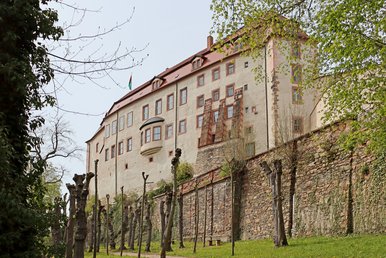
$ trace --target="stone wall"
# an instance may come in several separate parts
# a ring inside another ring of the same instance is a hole
[[[337,142],[338,136],[347,129],[345,124],[340,123],[316,131],[296,139],[297,152],[296,179],[293,212],[293,236],[328,235],[345,234],[350,226],[350,216],[352,216],[354,233],[386,233],[386,177],[372,172],[370,167],[371,157],[365,154],[363,149],[347,152],[339,149]],[[248,160],[246,165],[246,169],[241,176],[242,186],[240,208],[240,221],[241,239],[254,239],[271,237],[273,232],[272,197],[271,190],[267,176],[260,170],[259,163],[266,160],[270,164],[275,159],[282,159],[283,165],[282,187],[284,220],[287,230],[289,217],[291,156],[294,152],[292,148],[293,141],[286,145],[261,154]],[[184,229],[184,237],[190,239],[194,236],[195,216],[195,186],[198,185],[199,213],[199,240],[204,236],[205,212],[206,205],[206,239],[220,239],[227,242],[230,238],[231,220],[231,190],[229,177],[222,175],[218,167],[189,181],[180,186],[180,190],[183,194],[184,207],[183,211]]]

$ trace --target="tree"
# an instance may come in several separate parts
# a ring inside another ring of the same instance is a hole
[[[41,178],[45,164],[27,154],[35,144],[28,133],[43,123],[43,118],[32,118],[31,110],[40,109],[45,106],[54,104],[53,97],[40,95],[42,87],[52,79],[53,74],[47,55],[47,49],[43,43],[37,41],[41,38],[56,40],[62,35],[62,29],[54,25],[58,18],[56,12],[49,8],[41,8],[50,1],[28,0],[2,1],[0,7],[0,82],[2,93],[0,97],[0,126],[1,160],[2,168],[0,174],[0,204],[2,208],[0,214],[0,256],[41,257],[47,252],[43,244],[43,237],[48,234],[46,208],[43,200],[44,194],[44,188]]]
[[[386,21],[384,13],[385,5],[384,0],[364,1],[349,0],[345,1],[329,0],[301,0],[297,1],[289,0],[280,1],[272,0],[259,0],[249,1],[235,0],[231,1],[213,0],[211,7],[214,12],[212,32],[216,32],[221,40],[227,35],[238,34],[233,38],[226,38],[222,43],[234,44],[239,42],[248,47],[244,54],[259,56],[259,51],[265,44],[268,35],[281,37],[292,42],[298,41],[299,35],[303,31],[308,34],[308,40],[304,43],[318,50],[318,58],[306,72],[303,87],[316,87],[324,94],[325,108],[325,121],[331,121],[336,119],[353,118],[352,129],[344,140],[344,146],[350,146],[368,142],[367,147],[383,160],[386,152],[386,103],[385,72],[386,50],[385,33]]]
[[[177,172],[179,163],[179,159],[181,156],[181,149],[177,148],[175,151],[175,156],[172,160],[172,167],[171,171],[173,176],[173,188],[171,206],[171,210],[168,217],[166,227],[164,234],[164,240],[162,244],[161,254],[160,257],[162,258],[166,257],[166,251],[171,251],[171,240],[173,221],[177,199]]]

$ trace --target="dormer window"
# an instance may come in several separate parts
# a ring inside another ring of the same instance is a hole
[[[163,80],[159,78],[155,78],[152,82],[152,89],[153,91],[161,87],[161,86],[163,82]]]
[[[197,58],[193,59],[192,64],[192,70],[195,70],[201,67],[203,63],[203,58],[201,57],[195,57]]]

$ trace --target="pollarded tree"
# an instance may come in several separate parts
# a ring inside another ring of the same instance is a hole
[[[318,60],[308,69],[302,73],[307,75],[302,87],[318,87],[325,97],[325,119],[329,121],[344,118],[354,118],[352,129],[345,141],[346,145],[352,146],[359,143],[367,141],[370,149],[384,159],[386,148],[386,109],[385,70],[386,52],[385,29],[386,25],[384,0],[363,1],[349,0],[345,1],[331,0],[301,0],[297,1],[289,0],[278,1],[274,0],[255,0],[251,1],[235,0],[230,1],[218,0],[213,0],[211,8],[214,12],[213,19],[213,32],[217,33],[220,39],[237,32],[239,36],[231,40],[247,46],[246,55],[258,56],[267,39],[267,35],[280,37],[296,43],[302,30],[310,36],[306,43],[318,50]],[[324,80],[314,80],[324,75]]]
[[[41,88],[52,79],[53,72],[50,66],[46,48],[42,43],[38,42],[38,38],[43,38],[57,40],[62,34],[62,30],[54,24],[57,20],[57,13],[51,9],[41,7],[50,1],[28,0],[0,2],[0,83],[1,87],[0,102],[0,137],[1,145],[7,147],[1,149],[2,168],[0,174],[0,206],[3,207],[0,212],[0,256],[38,257],[42,257],[46,250],[43,245],[43,237],[48,233],[46,217],[44,215],[46,208],[43,201],[44,191],[41,178],[45,163],[29,157],[28,152],[33,144],[29,132],[43,123],[41,118],[31,119],[31,110],[53,104],[53,98],[49,96],[41,96]],[[26,170],[29,164],[31,169]]]

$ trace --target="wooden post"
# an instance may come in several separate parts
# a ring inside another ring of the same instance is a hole
[[[143,221],[144,210],[145,206],[146,192],[146,182],[149,176],[150,175],[146,175],[145,177],[145,172],[142,172],[142,176],[144,181],[143,190],[142,200],[141,205],[141,212],[139,226],[139,234],[138,239],[139,237],[138,254],[138,258],[140,258],[141,254],[142,237]]]
[[[94,181],[95,179],[95,188],[94,213],[94,219],[93,238],[93,258],[96,258],[96,254],[97,238],[97,230],[98,212],[98,190],[97,185],[98,187],[97,180],[97,174],[98,164],[99,160],[97,158],[94,162],[95,165],[94,166],[95,172],[94,177],[95,175]]]
[[[110,198],[109,194],[106,194],[107,203],[107,207],[106,224],[106,254],[109,255],[109,218],[110,214],[108,213],[110,213],[109,208],[109,198]]]

